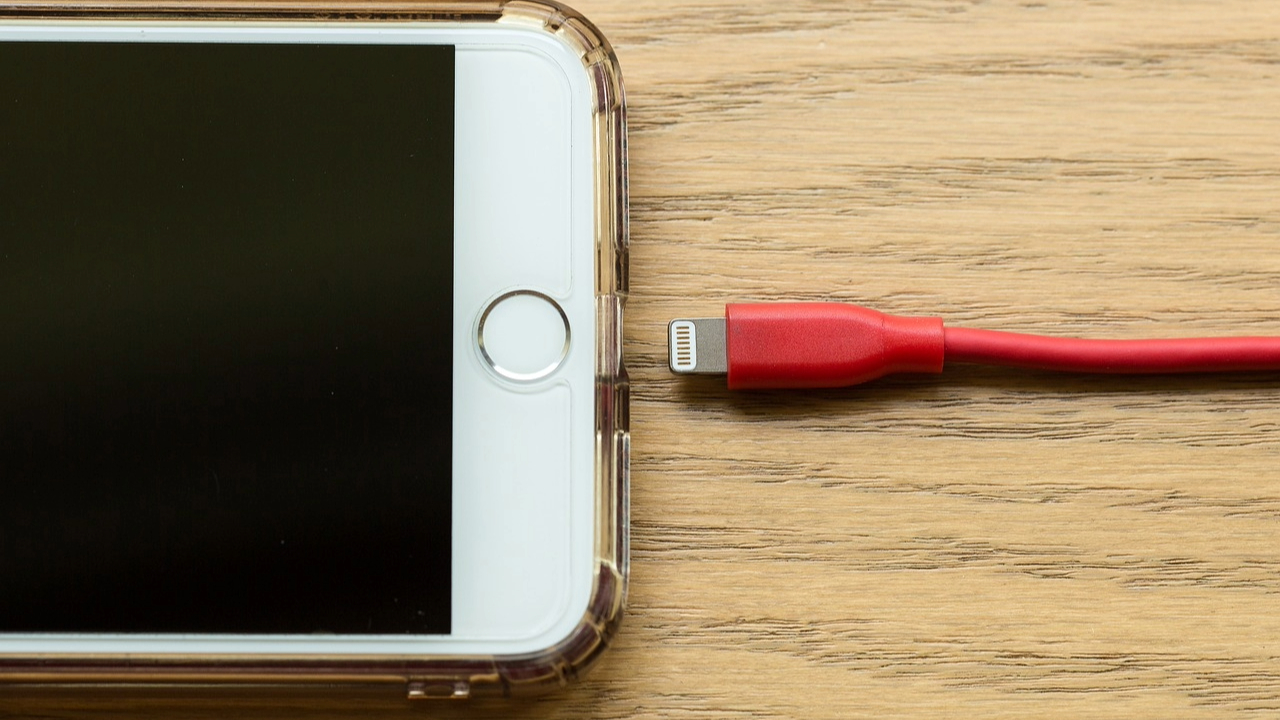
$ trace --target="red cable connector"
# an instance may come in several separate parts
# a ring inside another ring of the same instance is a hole
[[[862,383],[894,372],[942,372],[944,357],[944,333],[942,319],[890,316],[859,306],[829,303],[796,304],[729,304],[725,316],[728,384],[733,389],[792,387],[836,387]]]
[[[1092,373],[1160,373],[1280,370],[1280,337],[1237,337],[1143,340],[1092,340],[1049,337],[963,328],[944,328],[941,318],[892,316],[858,306],[830,303],[799,303],[791,304],[728,304],[724,319],[674,320],[669,327],[671,370],[678,373],[727,374],[730,389],[837,387],[856,384],[897,372],[941,373],[945,361]]]

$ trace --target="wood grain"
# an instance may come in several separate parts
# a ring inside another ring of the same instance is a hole
[[[1262,374],[1205,378],[1079,378],[958,368],[938,378],[903,378],[838,392],[729,394],[717,381],[678,381],[665,370],[665,323],[673,317],[717,314],[728,300],[851,300],[896,313],[941,314],[953,325],[1113,337],[1280,332],[1280,4],[1253,0],[1025,0],[727,1],[577,0],[616,46],[626,77],[631,119],[632,281],[626,348],[633,384],[633,556],[630,613],[615,647],[594,674],[558,695],[523,703],[418,706],[407,713],[447,717],[613,718],[1276,717],[1280,701],[1280,379]],[[294,718],[406,713],[401,700],[307,696],[275,707],[197,694],[103,690],[43,695],[9,689],[0,698],[10,717],[224,716]]]

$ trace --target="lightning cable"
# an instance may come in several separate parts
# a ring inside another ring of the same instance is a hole
[[[723,318],[676,319],[669,324],[669,367],[676,374],[726,374],[729,389],[800,388],[826,388],[853,385],[898,372],[939,373],[948,363],[968,363],[1088,373],[1139,374],[1280,370],[1280,337],[1233,337],[1119,340],[1063,338],[974,329],[945,327],[941,318],[893,316],[855,305],[832,303],[779,303],[775,304],[728,304]]]

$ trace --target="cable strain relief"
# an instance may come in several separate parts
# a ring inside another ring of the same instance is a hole
[[[937,317],[909,317],[884,315],[884,356],[888,372],[940,373],[944,367],[945,349],[945,337],[942,319]]]

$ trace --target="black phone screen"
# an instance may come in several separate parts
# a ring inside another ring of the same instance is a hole
[[[0,632],[435,634],[450,630],[454,49],[446,46],[0,42],[0,551]]]

